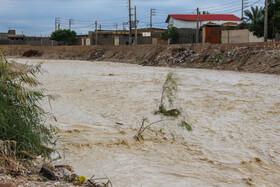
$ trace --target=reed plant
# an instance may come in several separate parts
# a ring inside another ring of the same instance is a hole
[[[55,143],[55,135],[57,131],[53,126],[46,124],[46,121],[50,115],[44,111],[39,102],[47,97],[43,92],[43,90],[36,87],[41,84],[36,79],[36,75],[42,72],[40,65],[32,66],[22,65],[8,62],[5,56],[5,51],[0,48],[0,140],[5,141],[17,141],[16,152],[18,157],[26,159],[32,159],[39,155],[47,157],[54,151],[53,146]]]

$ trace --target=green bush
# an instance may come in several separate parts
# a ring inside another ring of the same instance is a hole
[[[71,45],[73,41],[74,42],[77,38],[77,33],[74,31],[72,31],[68,29],[62,29],[64,30],[59,30],[52,32],[51,36],[51,40],[54,40],[60,42],[60,41],[65,43],[64,44],[64,45],[69,44],[67,45]]]
[[[50,116],[40,107],[39,101],[43,100],[46,96],[43,94],[43,90],[35,90],[35,87],[40,84],[36,79],[36,74],[41,73],[40,65],[36,66],[30,66],[13,63],[8,62],[5,57],[4,50],[0,48],[0,140],[6,141],[7,140],[13,140],[17,142],[17,156],[21,158],[31,159],[39,155],[46,157],[55,150],[47,146],[55,144],[54,137],[56,129],[50,125],[45,124],[46,119]]]
[[[161,33],[161,39],[165,40],[166,42],[169,38],[172,44],[179,35],[179,32],[177,28],[173,26],[169,27],[168,29]]]

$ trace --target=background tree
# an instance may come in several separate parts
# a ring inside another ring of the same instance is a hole
[[[210,14],[210,12],[208,11],[202,11],[202,14]],[[201,12],[200,13],[201,15]]]
[[[275,33],[279,33],[280,31],[280,0],[268,0],[268,21],[269,19],[268,26],[268,38],[273,38],[275,37]]]
[[[77,39],[77,35],[75,31],[72,31],[68,29],[62,29],[64,30],[59,30],[52,32],[51,36],[51,40],[60,41],[64,42],[64,45],[67,44],[71,45],[70,44]]]
[[[246,22],[250,24],[249,29],[255,35],[259,37],[263,37],[264,35],[264,12],[265,14],[264,8],[260,7],[260,8],[256,6],[257,7],[251,7],[251,11],[249,10],[245,10]],[[275,33],[279,33],[280,31],[280,0],[268,0],[268,38],[271,39],[275,37]]]
[[[166,40],[170,41],[170,43],[173,43],[177,37],[178,37],[179,33],[177,28],[173,26],[170,27],[165,31],[162,33],[161,34],[161,39],[162,39],[166,41],[168,41]]]
[[[245,10],[245,12],[244,12],[246,17],[245,20],[247,22],[249,22],[249,30],[255,35],[259,37],[262,37],[264,34],[264,9],[261,7],[255,6],[257,7],[251,7],[251,11],[249,10]]]

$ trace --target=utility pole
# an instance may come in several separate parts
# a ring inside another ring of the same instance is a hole
[[[58,28],[60,25],[60,17],[56,17],[55,20],[55,31],[59,30],[59,28]],[[59,25],[59,26],[58,27],[58,25]]]
[[[98,38],[97,33],[97,21],[95,21],[95,44],[96,46],[98,42],[97,41]]]
[[[131,14],[131,0],[129,0],[129,45],[133,44],[132,43],[131,39],[132,35],[132,29]]]
[[[264,42],[268,42],[267,41],[268,33],[267,35],[268,27],[268,0],[265,0],[265,14],[264,29]]]
[[[244,0],[242,0],[242,6],[241,19],[243,19],[244,13]]]
[[[116,22],[115,26],[116,28],[116,33],[118,30],[118,24]]]
[[[137,31],[137,17],[136,13],[137,13],[136,9],[136,5],[134,9],[135,11],[135,45],[137,45],[138,36],[136,35],[138,34]]]
[[[99,29],[101,32],[102,28],[101,23],[99,26]]]
[[[156,15],[155,14],[155,9],[151,9],[150,12],[150,29],[152,29],[152,24],[153,26],[152,21],[152,16]]]
[[[197,24],[196,37],[196,43],[199,43],[199,8],[197,8]]]
[[[125,25],[127,23],[123,22],[123,30],[126,30]]]
[[[69,30],[71,30],[71,26],[73,23],[73,19],[69,19]]]
[[[41,47],[43,45],[42,34],[41,36]]]
[[[155,9],[151,9],[150,12],[150,33],[151,37],[150,35],[151,39],[151,44],[153,44],[153,37],[152,39],[153,32],[152,28],[153,28],[152,18],[155,14]]]
[[[55,31],[57,31],[57,18],[55,18]]]

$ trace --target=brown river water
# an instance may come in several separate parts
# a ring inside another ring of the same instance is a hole
[[[264,74],[240,73],[235,72],[195,69],[179,69],[159,67],[145,67],[137,65],[118,63],[59,60],[34,60],[18,59],[17,61],[23,63],[27,62],[32,63],[43,62],[42,68],[47,71],[37,77],[48,94],[53,95],[55,99],[51,102],[51,108],[47,102],[43,103],[43,107],[54,115],[58,121],[49,121],[60,129],[58,148],[62,156],[58,163],[69,164],[73,166],[77,174],[89,177],[109,177],[114,187],[139,186],[147,187],[162,186],[166,187],[197,186],[280,186],[280,91],[280,76]],[[151,123],[161,118],[153,113],[158,107],[161,94],[161,88],[169,71],[175,71],[179,80],[179,89],[174,105],[183,112],[179,119],[160,123],[147,130],[144,134],[145,142],[136,142],[133,138],[141,124],[142,118],[147,117]],[[177,120],[186,120],[192,127],[194,131],[188,132],[177,125]]]

